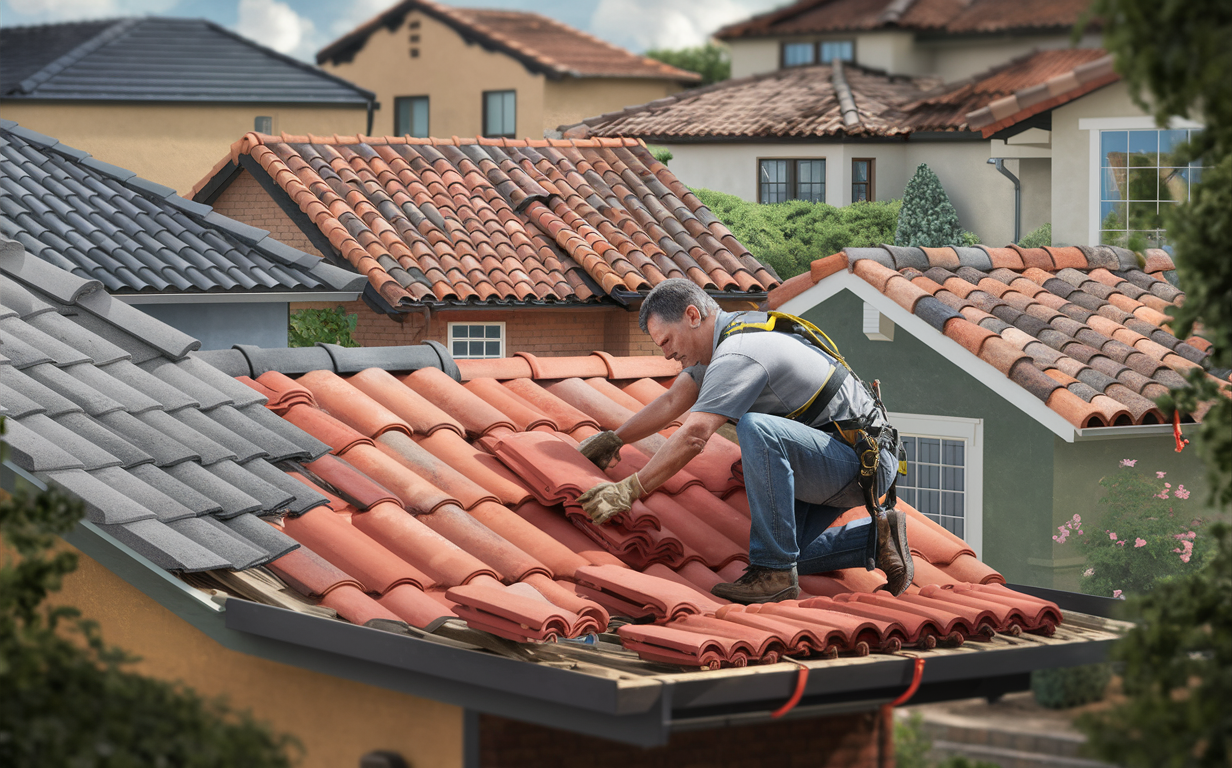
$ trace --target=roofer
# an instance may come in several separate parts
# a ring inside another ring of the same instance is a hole
[[[727,421],[735,421],[751,515],[749,566],[737,581],[714,586],[714,595],[740,603],[774,602],[799,597],[798,573],[811,574],[856,567],[879,568],[887,575],[887,589],[897,596],[911,583],[914,569],[907,541],[904,512],[883,508],[877,500],[887,489],[887,507],[894,506],[892,486],[899,463],[898,439],[875,392],[853,375],[826,336],[800,319],[776,313],[722,311],[711,297],[689,279],[668,279],[652,289],[641,307],[639,323],[668,358],[680,361],[685,370],[666,392],[615,430],[596,434],[582,443],[579,450],[602,469],[613,464],[622,445],[654,434],[688,411],[682,425],[640,471],[619,482],[597,484],[578,499],[593,522],[601,524],[631,507],[634,501],[661,486],[703,450],[708,439]],[[831,524],[845,511],[864,503],[872,516],[831,529]],[[861,454],[869,470],[861,484]]]

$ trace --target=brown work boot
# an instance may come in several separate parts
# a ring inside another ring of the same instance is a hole
[[[733,583],[722,583],[714,586],[711,591],[716,596],[734,602],[745,604],[775,602],[797,598],[800,592],[798,584],[797,572],[794,566],[788,569],[774,569],[750,564],[740,578]]]
[[[877,535],[876,566],[885,573],[887,580],[886,590],[895,596],[899,595],[912,583],[914,576],[914,564],[909,548],[906,531],[906,514],[896,509],[892,509],[876,515]]]

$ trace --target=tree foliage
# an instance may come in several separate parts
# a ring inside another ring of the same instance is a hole
[[[83,514],[80,502],[56,490],[38,492],[26,484],[11,495],[0,493],[0,648],[0,765],[17,768],[49,766],[174,766],[188,768],[239,765],[275,768],[292,764],[287,752],[296,742],[288,735],[276,736],[245,714],[234,713],[221,701],[206,700],[184,686],[145,677],[125,670],[135,659],[122,650],[105,644],[96,623],[82,618],[75,607],[48,605],[48,596],[60,588],[63,578],[76,569],[76,554],[64,551],[50,554],[56,538],[72,529]]]
[[[345,347],[360,347],[353,337],[358,321],[358,314],[347,314],[341,305],[333,308],[305,309],[291,313],[289,321],[288,346],[293,347],[313,346],[318,343],[333,343]]]
[[[1028,233],[1020,239],[1018,245],[1024,248],[1037,248],[1052,245],[1052,232],[1050,223],[1045,223],[1036,229]]]
[[[704,86],[731,78],[731,66],[730,53],[726,46],[710,42],[705,45],[678,49],[653,49],[646,52],[644,56],[675,67],[700,74],[703,78],[696,86]]]
[[[772,267],[781,278],[786,279],[808,270],[811,262],[838,252],[847,247],[870,247],[891,241],[901,201],[858,202],[841,208],[799,200],[772,204],[749,203],[736,196],[705,189],[694,189],[694,193],[733,233],[737,240],[746,246],[756,259]]]
[[[963,231],[959,225],[957,214],[938,177],[926,164],[921,164],[905,187],[893,242],[900,246],[944,247],[963,244]]]

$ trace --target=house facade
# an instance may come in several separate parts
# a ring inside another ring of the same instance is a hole
[[[102,159],[130,169],[142,177],[183,192],[187,190],[239,134],[249,130],[352,134],[370,130],[369,115],[375,107],[375,95],[308,65],[247,40],[206,20],[146,17],[103,21],[0,28],[0,41],[7,62],[0,80],[0,116],[61,140]]]
[[[699,75],[636,55],[552,19],[529,12],[456,8],[425,0],[405,0],[321,50],[316,60],[325,70],[375,92],[380,103],[370,134],[423,137],[435,136],[540,137],[559,125],[574,122],[588,115],[662,98],[700,80]]]

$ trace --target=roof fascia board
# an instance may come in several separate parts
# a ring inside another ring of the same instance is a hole
[[[844,271],[830,276],[784,304],[779,311],[800,315],[844,290],[848,290],[870,304],[943,357],[952,361],[963,361],[961,365],[964,371],[1068,443],[1074,442],[1077,431],[1075,427],[1046,405],[1014,383],[1001,372],[931,326],[882,293],[858,276]]]
[[[321,301],[338,302],[349,302],[359,299],[361,291],[298,291],[278,293],[274,292],[262,293],[241,292],[229,293],[112,294],[114,298],[119,299],[130,305],[179,304],[256,303],[276,303]]]
[[[1109,427],[1092,427],[1076,430],[1075,442],[1118,439],[1150,437],[1172,437],[1174,433],[1174,426],[1170,424],[1117,426]],[[1201,424],[1195,423],[1188,423],[1181,426],[1182,434],[1196,434],[1201,428]]]

